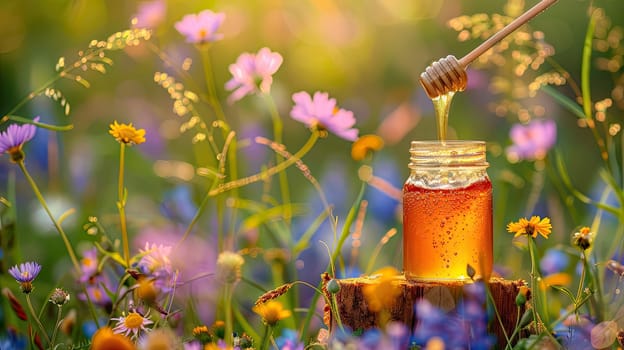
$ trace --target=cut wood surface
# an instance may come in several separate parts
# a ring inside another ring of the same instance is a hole
[[[399,321],[409,326],[414,326],[418,322],[414,310],[415,303],[419,300],[426,299],[434,305],[446,311],[452,312],[462,297],[465,282],[457,281],[414,281],[406,280],[404,276],[398,276],[391,283],[400,289],[392,306],[389,310],[391,320]],[[374,276],[348,279],[337,279],[340,289],[336,295],[337,306],[343,325],[355,330],[372,328],[378,325],[378,313],[371,311],[368,303],[363,293],[363,287],[369,284],[380,283]],[[497,310],[501,318],[500,322],[493,318],[489,324],[489,331],[496,335],[499,345],[505,344],[505,336],[501,327],[500,323],[503,325],[507,335],[511,335],[514,329],[518,312],[515,300],[521,286],[526,286],[526,282],[522,280],[506,280],[498,278],[491,278],[488,285]],[[331,319],[331,329],[335,328],[335,320]],[[524,305],[520,311],[521,316],[524,312]],[[323,278],[327,282],[328,278]]]

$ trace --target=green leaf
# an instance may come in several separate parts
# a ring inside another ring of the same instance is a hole
[[[541,90],[552,97],[565,108],[569,110],[572,113],[579,118],[586,118],[583,110],[575,101],[568,97],[563,94],[556,89],[551,86],[546,85],[542,86]]]
[[[590,82],[591,60],[593,45],[593,39],[596,23],[597,12],[601,9],[595,9],[591,14],[584,41],[581,71],[581,87],[583,103],[583,107],[585,118],[592,119],[591,94]]]

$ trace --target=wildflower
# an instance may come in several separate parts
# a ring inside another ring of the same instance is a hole
[[[591,246],[593,239],[594,233],[590,231],[590,227],[582,227],[579,231],[575,232],[573,236],[573,243],[582,250],[586,250]]]
[[[253,338],[248,335],[244,333],[239,337],[235,337],[234,340],[234,346],[239,348],[242,349],[254,349],[253,344]],[[282,350],[288,350],[289,348],[287,347],[285,348],[279,348]],[[301,347],[301,350],[303,350],[303,347]]]
[[[524,159],[529,160],[539,160],[545,157],[549,149],[553,147],[556,141],[556,125],[554,121],[550,120],[535,120],[526,125],[516,124],[510,129],[510,137],[514,144],[507,149],[507,157],[513,162],[519,161]]]
[[[306,92],[299,92],[292,95],[292,98],[295,104],[291,111],[291,115],[294,119],[303,123],[309,127],[321,131],[325,135],[325,131],[329,131],[344,139],[351,141],[356,141],[358,134],[358,129],[352,128],[355,123],[355,119],[352,112],[347,110],[341,109],[336,106],[336,100],[329,97],[328,93],[320,92],[315,92],[313,97]]]
[[[137,281],[138,286],[136,290],[137,291],[137,295],[140,299],[146,301],[149,305],[155,302],[159,292],[155,285],[153,278],[146,277],[142,274]]]
[[[219,339],[224,339],[225,337],[225,322],[221,320],[218,320],[213,323],[211,327],[212,333],[213,334]]]
[[[368,155],[383,148],[384,142],[382,138],[376,135],[364,135],[360,137],[352,144],[351,153],[352,158],[356,161],[360,161],[365,159]]]
[[[538,234],[541,234],[546,240],[551,232],[552,226],[550,222],[550,218],[546,217],[542,219],[538,216],[532,216],[530,220],[525,219],[527,218],[522,218],[517,222],[512,222],[507,225],[507,231],[511,233],[515,233],[514,238],[525,234],[534,238],[536,238]]]
[[[79,277],[80,282],[85,282],[92,278],[97,272],[98,267],[97,252],[97,248],[93,248],[84,252],[83,257],[80,262],[81,268],[81,274],[80,279]]]
[[[114,333],[110,327],[104,327],[96,331],[92,339],[91,350],[109,350],[113,349],[118,350],[132,350],[137,349],[129,338],[123,335]]]
[[[164,20],[166,12],[166,2],[163,0],[154,0],[156,1],[143,2],[138,5],[138,11],[133,17],[131,21],[133,28],[153,28],[157,26]]]
[[[132,336],[136,338],[139,332],[149,330],[145,327],[153,323],[148,317],[149,311],[144,316],[139,313],[135,311],[130,311],[127,316],[124,314],[119,317],[110,319],[117,321],[116,325],[113,329],[114,333],[121,334],[127,336],[131,333],[133,334]]]
[[[174,280],[174,270],[170,259],[172,247],[167,245],[157,244],[146,242],[144,249],[140,249],[141,258],[138,264],[138,268],[141,272],[146,274],[153,278],[155,287],[167,291],[172,287]]]
[[[146,350],[169,349],[173,350],[176,349],[180,349],[181,345],[179,340],[175,333],[171,329],[167,327],[160,327],[149,333],[145,336],[140,338],[138,344],[138,348],[142,350]]]
[[[272,84],[272,75],[276,73],[283,61],[282,56],[276,52],[271,52],[270,48],[265,47],[259,50],[257,54],[249,53],[243,53],[237,59],[236,63],[230,65],[229,70],[233,77],[224,85],[227,90],[236,90],[229,96],[228,101],[232,103],[241,99],[247,95],[259,92],[268,93]]]
[[[24,158],[24,154],[22,150],[23,145],[34,137],[37,127],[31,124],[26,124],[22,125],[12,124],[4,132],[0,132],[0,154],[7,153],[11,156],[11,161],[16,163],[22,161]],[[39,117],[37,117],[33,120],[38,123]]]
[[[282,303],[276,300],[272,300],[265,303],[259,304],[253,307],[253,311],[262,317],[263,322],[269,326],[274,326],[281,320],[290,317],[292,314],[290,310],[284,309]]]
[[[178,32],[186,37],[186,41],[190,43],[199,44],[213,42],[221,39],[223,35],[215,32],[218,30],[225,18],[225,13],[216,13],[208,9],[196,14],[189,14],[184,16],[181,21],[175,23],[175,27]]]
[[[8,270],[9,274],[18,282],[23,293],[28,294],[33,290],[32,281],[37,277],[41,270],[41,265],[35,262],[27,262],[19,265],[15,265]]]
[[[206,344],[212,342],[212,340],[213,336],[207,326],[203,325],[193,328],[192,333],[193,337],[198,340],[201,344]]]
[[[392,267],[385,267],[372,274],[380,276],[375,280],[373,280],[363,286],[363,294],[370,310],[376,312],[378,312],[382,310],[391,308],[394,304],[396,298],[401,292],[401,290],[396,283],[396,279],[399,274],[397,270]]]
[[[60,307],[70,301],[70,297],[69,293],[60,288],[55,288],[49,299],[50,302]]]
[[[304,344],[299,342],[299,334],[294,329],[286,328],[282,332],[279,337],[275,338],[275,343],[278,349],[289,350],[304,350]]]
[[[94,304],[103,307],[107,309],[112,305],[112,300],[106,290],[113,290],[110,288],[114,288],[107,279],[100,277],[93,280],[93,284],[88,284],[85,289],[87,294],[78,294],[78,298],[82,300],[89,300]]]
[[[244,263],[244,259],[240,254],[229,251],[225,251],[220,253],[217,259],[217,277],[222,281],[228,283],[233,283],[239,280],[241,276],[241,268]]]
[[[110,128],[109,133],[119,142],[127,145],[140,144],[145,142],[145,129],[136,129],[131,123],[127,124],[118,124],[116,120],[114,123],[110,124]]]

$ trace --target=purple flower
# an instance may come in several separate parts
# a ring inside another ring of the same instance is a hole
[[[191,14],[184,16],[182,20],[175,23],[176,30],[186,37],[186,41],[190,43],[194,43],[198,44],[217,41],[221,39],[223,35],[215,32],[218,30],[225,18],[225,13],[215,13],[210,10],[205,10],[197,14]]]
[[[228,102],[232,103],[243,98],[245,96],[260,91],[264,93],[269,93],[272,82],[272,76],[279,68],[283,61],[282,57],[278,52],[273,52],[268,48],[264,47],[259,50],[257,54],[248,53],[244,53],[240,55],[235,63],[229,66],[229,70],[233,77],[225,85],[226,90],[232,90],[237,89],[228,97]]]
[[[98,271],[98,267],[97,248],[93,248],[84,252],[83,257],[80,262],[81,266],[81,275],[79,279],[80,282],[86,282],[90,279],[95,275],[96,275]]]
[[[154,1],[139,3],[137,12],[132,19],[132,23],[133,27],[138,28],[153,28],[157,26],[164,20],[166,12],[166,2],[163,0],[156,0]]]
[[[172,247],[167,245],[146,243],[144,249],[140,250],[142,256],[138,264],[138,269],[151,277],[155,278],[155,285],[160,289],[167,292],[171,290],[175,281],[175,275],[170,258],[172,251]]]
[[[340,109],[336,106],[336,100],[329,97],[328,93],[320,92],[315,92],[313,99],[306,91],[293,94],[292,98],[295,103],[295,105],[291,111],[291,115],[294,119],[303,123],[311,128],[317,128],[322,131],[327,130],[346,140],[355,141],[358,135],[358,129],[352,128],[355,123],[355,119],[351,111]]]
[[[510,137],[514,144],[507,149],[507,156],[511,161],[528,160],[536,160],[543,159],[546,155],[549,149],[553,147],[556,141],[556,123],[552,120],[535,120],[526,125],[516,124],[510,129]]]
[[[32,285],[32,281],[37,277],[41,270],[41,265],[35,262],[27,262],[19,265],[15,265],[8,270],[9,274],[20,284],[21,289],[23,293],[27,294],[31,292],[33,288]]]
[[[21,161],[24,156],[22,150],[23,144],[31,140],[34,136],[37,129],[35,125],[29,124],[20,125],[12,124],[4,132],[0,132],[0,153],[7,153],[11,156],[11,160],[15,162]],[[33,121],[38,122],[40,118],[37,116]]]

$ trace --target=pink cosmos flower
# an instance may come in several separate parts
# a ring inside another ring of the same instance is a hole
[[[510,137],[513,142],[512,146],[508,147],[506,151],[508,159],[513,161],[526,160],[536,160],[543,159],[546,155],[549,149],[553,147],[556,141],[556,123],[552,120],[535,120],[526,125],[516,124],[510,129]]]
[[[336,106],[336,100],[329,97],[328,93],[320,92],[315,92],[312,98],[306,91],[293,94],[292,98],[295,104],[291,111],[292,118],[303,123],[311,128],[317,128],[321,130],[327,130],[346,140],[355,141],[358,136],[358,129],[353,128],[356,121],[352,111],[341,109]]]
[[[257,54],[248,53],[244,53],[240,55],[235,63],[229,66],[229,70],[233,77],[224,85],[227,90],[236,90],[229,96],[228,100],[231,104],[249,94],[258,92],[269,93],[272,82],[272,76],[279,68],[283,61],[282,57],[279,53],[273,52],[268,48],[264,47],[259,50]]]
[[[167,6],[165,0],[154,0],[156,1],[143,2],[138,5],[137,13],[133,17],[132,21],[133,27],[138,28],[152,28],[156,27],[164,20]]]
[[[225,18],[225,14],[212,12],[211,10],[205,10],[197,14],[193,14],[185,15],[181,21],[175,23],[176,30],[186,37],[186,42],[199,44],[203,43],[212,42],[222,39],[223,35],[215,32],[218,30]]]

